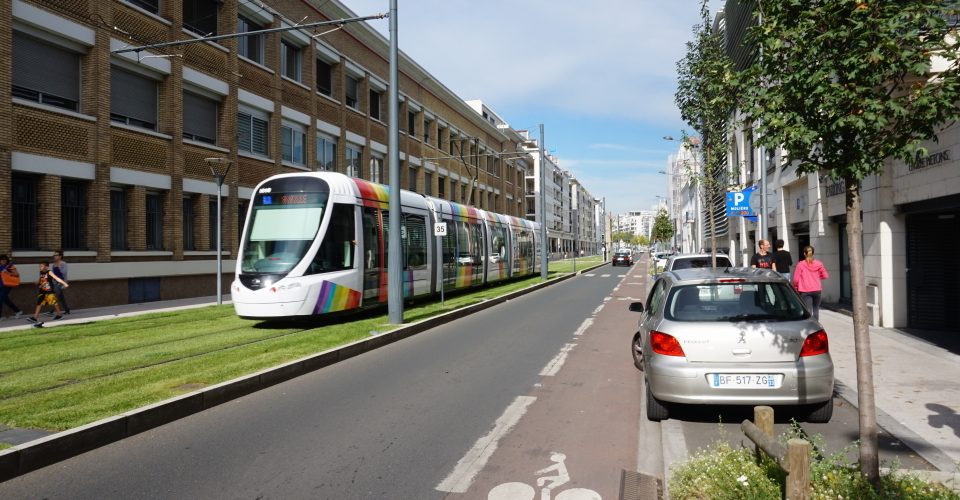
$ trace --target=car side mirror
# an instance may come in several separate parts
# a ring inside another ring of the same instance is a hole
[[[638,312],[642,313],[644,309],[643,307],[643,303],[641,302],[632,302],[629,306],[629,310],[633,312]]]

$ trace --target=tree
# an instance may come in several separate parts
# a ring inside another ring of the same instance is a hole
[[[959,13],[949,2],[920,0],[889,2],[858,0],[793,0],[762,2],[756,8],[762,22],[749,33],[748,40],[760,49],[759,57],[744,74],[744,111],[757,126],[758,143],[770,147],[781,145],[786,149],[786,163],[796,162],[798,172],[824,174],[845,183],[847,232],[852,292],[860,430],[860,471],[875,486],[879,481],[879,467],[873,373],[865,300],[860,189],[864,177],[882,172],[886,158],[897,158],[908,162],[923,154],[920,142],[935,139],[940,128],[960,118],[960,75],[958,71],[958,41],[945,17]]]
[[[664,242],[669,240],[673,237],[674,231],[673,224],[665,208],[661,208],[655,216],[653,227],[651,231],[651,235],[650,240],[656,242]]]
[[[703,155],[702,171],[691,172],[692,180],[700,186],[704,209],[707,213],[711,242],[712,265],[716,269],[716,233],[715,208],[722,199],[727,185],[727,162],[729,119],[737,101],[738,89],[732,63],[724,50],[723,34],[713,29],[706,0],[701,3],[701,23],[693,27],[694,40],[687,43],[687,55],[677,63],[678,83],[675,100],[683,119],[701,135],[700,149]],[[696,146],[684,135],[684,143],[691,147]]]

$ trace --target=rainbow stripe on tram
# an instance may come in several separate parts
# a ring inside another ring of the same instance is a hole
[[[352,178],[358,189],[364,206],[384,209],[389,207],[389,187],[356,178]]]
[[[322,285],[316,306],[314,308],[314,314],[325,313],[340,311],[359,307],[362,293],[345,286],[336,284],[326,280]]]

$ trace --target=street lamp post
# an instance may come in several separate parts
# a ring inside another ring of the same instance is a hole
[[[222,186],[227,174],[229,171],[232,163],[230,159],[219,157],[214,157],[203,160],[208,164],[217,187],[217,203],[216,226],[216,251],[217,273],[216,281],[217,291],[217,304],[222,306],[222,244],[221,240],[222,234],[221,222],[222,218],[222,207],[221,203],[222,193]]]

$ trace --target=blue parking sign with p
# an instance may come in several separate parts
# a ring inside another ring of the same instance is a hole
[[[756,188],[755,185],[741,191],[731,191],[726,193],[726,216],[751,216],[755,215],[750,206],[750,196]]]

